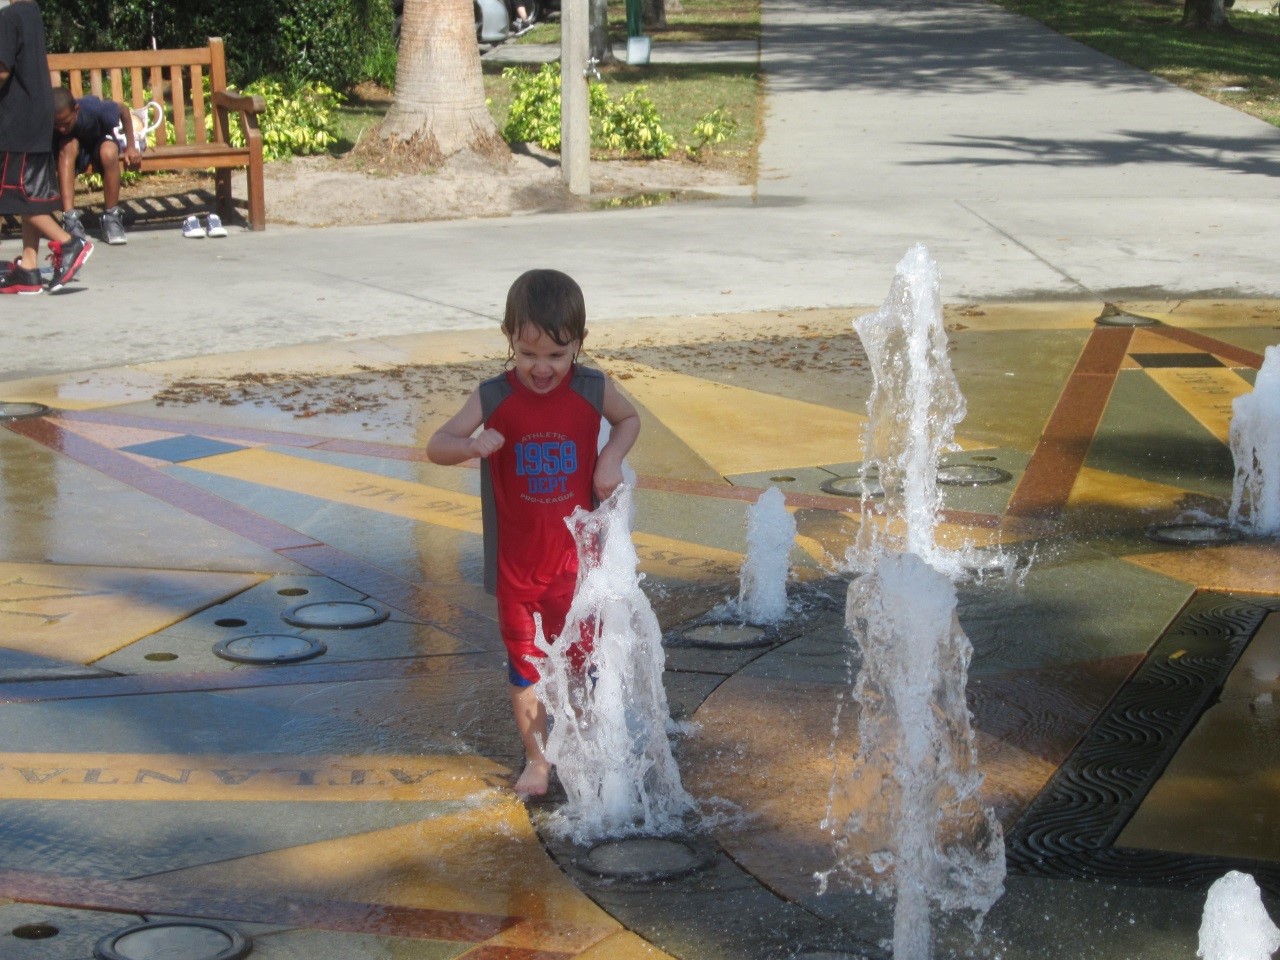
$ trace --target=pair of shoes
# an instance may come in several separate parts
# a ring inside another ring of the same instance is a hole
[[[101,231],[103,239],[110,245],[122,245],[128,243],[118,206],[105,211],[101,219]]]
[[[80,212],[74,209],[69,211],[64,212],[62,216],[62,228],[73,236],[85,240],[89,239],[80,218]]]
[[[43,292],[44,287],[38,270],[27,270],[22,267],[20,261],[13,261],[0,281],[0,294],[33,295]]]
[[[59,292],[72,280],[78,271],[91,256],[95,247],[91,242],[73,236],[69,241],[62,243],[55,241],[49,241],[50,254],[49,258],[53,265],[53,274],[47,288],[50,293]]]
[[[215,214],[209,214],[206,218],[207,227],[201,225],[199,218],[193,215],[184,220],[182,228],[183,236],[187,238],[203,238],[207,236],[213,238],[222,238],[228,235],[226,230],[223,226],[219,217]]]
[[[534,25],[533,20],[517,18],[511,25],[510,35],[513,37],[519,37],[531,30]]]

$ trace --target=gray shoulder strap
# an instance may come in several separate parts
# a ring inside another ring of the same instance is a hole
[[[493,493],[492,480],[488,458],[481,461],[480,473],[484,564],[484,589],[492,595],[496,592],[498,536],[496,517],[496,503]],[[505,375],[500,375],[483,381],[478,387],[482,408],[483,419],[486,423],[497,408],[511,393],[512,389]]]
[[[506,375],[504,374],[482,381],[478,388],[482,406],[483,419],[487,421],[499,404],[511,394],[512,389]]]
[[[598,413],[603,413],[603,403],[606,380],[604,374],[600,371],[595,369],[577,365],[571,385],[573,390],[589,402]]]

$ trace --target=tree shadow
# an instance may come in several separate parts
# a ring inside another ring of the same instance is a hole
[[[1121,130],[1113,137],[1066,139],[1048,137],[956,135],[944,140],[918,141],[919,145],[946,148],[950,154],[944,159],[904,161],[907,166],[964,165],[990,167],[1039,165],[1066,168],[1151,164],[1189,166],[1204,169],[1270,177],[1280,176],[1280,151],[1274,156],[1261,155],[1257,150],[1266,143],[1263,139],[1208,137],[1180,130],[1154,131]]]

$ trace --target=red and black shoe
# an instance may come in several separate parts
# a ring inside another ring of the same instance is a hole
[[[0,294],[32,295],[42,293],[44,288],[39,272],[35,270],[27,270],[22,267],[20,261],[14,261],[0,280]]]
[[[94,247],[91,241],[75,236],[66,242],[50,241],[49,246],[51,252],[49,258],[52,262],[54,272],[47,288],[50,293],[59,292],[67,283],[71,281],[80,268],[92,255]]]

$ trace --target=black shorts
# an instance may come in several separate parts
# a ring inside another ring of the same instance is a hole
[[[33,153],[5,152],[0,154],[0,214],[31,215],[52,213],[60,208],[61,204],[55,161],[52,153]]]

